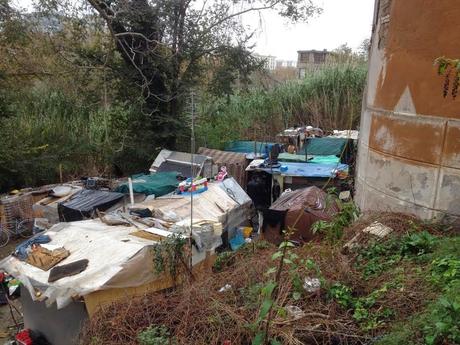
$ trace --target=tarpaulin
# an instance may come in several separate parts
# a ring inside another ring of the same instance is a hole
[[[345,164],[333,164],[311,163],[303,163],[281,162],[281,166],[277,168],[271,168],[259,167],[251,165],[245,170],[250,170],[263,171],[271,174],[287,176],[309,177],[322,178],[331,178],[335,177],[338,171],[348,171],[349,166]]]
[[[282,241],[282,230],[293,229],[290,239],[303,243],[309,241],[313,238],[313,233],[310,231],[312,224],[319,220],[330,220],[339,210],[338,206],[332,196],[315,186],[310,187],[283,193],[272,205],[268,210],[264,211],[264,217],[263,228],[264,238],[273,243],[278,244]]]
[[[132,180],[134,193],[141,193],[147,195],[154,195],[157,197],[162,196],[169,193],[174,191],[178,187],[178,182],[177,177],[179,173],[177,172],[160,172],[149,175],[135,175]],[[128,182],[119,186],[115,190],[115,192],[125,193],[129,193]]]
[[[88,267],[82,272],[76,275],[65,277],[54,282],[48,282],[50,273],[23,262],[13,256],[0,260],[0,268],[8,272],[20,281],[29,292],[33,299],[45,300],[48,306],[56,302],[58,310],[69,304],[75,296],[85,296],[95,291],[113,288],[123,288],[140,286],[158,278],[162,274],[156,272],[153,263],[154,259],[152,248],[156,242],[131,235],[135,228],[126,226],[109,226],[97,220],[86,220],[84,221],[58,224],[46,231],[46,235],[50,236],[52,245],[63,247],[70,252],[69,256],[60,263],[63,265],[80,260],[88,260]],[[199,253],[192,247],[192,266],[205,259],[206,253]],[[143,230],[160,234],[164,237],[172,236],[172,232],[151,228],[147,228]],[[36,295],[37,290],[43,293]]]
[[[245,153],[254,153],[255,151],[264,155],[268,155],[269,152],[274,143],[265,142],[243,141],[233,141],[228,143],[227,143],[225,147],[225,151]]]
[[[336,164],[340,162],[340,158],[334,155],[321,156],[315,155],[308,155],[308,163],[332,164]],[[304,153],[303,155],[297,154],[282,153],[278,155],[278,160],[281,162],[307,162],[307,159]]]
[[[86,218],[91,218],[94,214],[95,210],[104,211],[115,205],[124,198],[124,194],[97,190],[82,190],[75,194],[68,200],[62,203],[58,204],[58,212],[60,221],[68,222],[82,220]]]
[[[344,138],[335,138],[326,137],[322,138],[308,138],[307,144],[304,148],[304,154],[306,149],[307,154],[312,155],[326,155],[324,156],[331,155],[340,156],[345,149],[345,148],[348,143],[348,139]]]

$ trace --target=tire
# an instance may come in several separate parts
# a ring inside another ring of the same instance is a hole
[[[9,234],[8,230],[5,229],[0,226],[0,248],[3,247],[4,247],[8,244],[9,240]]]
[[[23,220],[17,224],[16,231],[17,234],[23,238],[28,238],[32,236],[33,235],[33,231],[34,221],[32,220]]]

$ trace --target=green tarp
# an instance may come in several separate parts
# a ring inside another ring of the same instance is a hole
[[[347,145],[348,139],[344,138],[308,138],[306,149],[308,155],[314,155],[327,156],[331,155],[340,156],[346,145]]]
[[[266,153],[266,148],[267,144],[270,148],[274,143],[263,142],[245,141],[231,141],[233,142],[228,142],[225,146],[225,151],[244,153],[254,153],[255,149],[258,153]]]
[[[309,161],[308,159],[308,163],[330,164],[334,164],[339,163],[340,159],[340,158],[334,155],[320,156],[314,156],[308,155]],[[285,153],[282,153],[278,155],[278,160],[282,162],[306,162],[306,158],[305,155],[301,155]]]
[[[133,189],[134,193],[141,193],[147,195],[154,195],[157,197],[162,196],[169,193],[174,191],[178,187],[178,182],[177,178],[178,172],[160,172],[155,174],[145,175],[132,175],[133,183]],[[115,192],[125,193],[129,193],[128,182],[119,186],[115,190]]]

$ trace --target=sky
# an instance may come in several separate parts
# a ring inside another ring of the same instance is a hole
[[[374,0],[314,0],[314,3],[323,9],[323,13],[313,18],[307,24],[286,24],[284,19],[273,12],[262,14],[262,24],[260,25],[259,15],[255,14],[247,15],[243,18],[243,24],[248,25],[257,30],[255,42],[256,46],[254,50],[261,55],[274,55],[277,59],[290,60],[297,60],[297,50],[321,50],[326,49],[331,50],[345,43],[353,49],[357,49],[363,40],[371,36],[372,23],[374,8]]]
[[[261,15],[254,13],[245,15],[242,19],[244,24],[257,31],[254,40],[256,53],[263,55],[272,55],[281,60],[297,60],[297,50],[325,49],[331,50],[345,43],[353,49],[357,49],[363,40],[370,37],[371,33],[374,5],[375,0],[313,0],[315,4],[323,9],[323,13],[310,19],[309,23],[295,24],[289,24],[275,12],[265,12]],[[14,2],[25,8],[29,7],[33,0],[15,0]]]

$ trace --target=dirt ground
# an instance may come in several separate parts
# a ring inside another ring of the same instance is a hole
[[[2,344],[13,337],[16,332],[16,328],[15,323],[12,317],[10,309],[8,305],[0,305],[0,344]],[[4,247],[0,248],[0,260],[6,257],[12,253],[17,244],[25,239],[12,239],[8,245]],[[20,303],[16,301],[12,301],[13,306],[16,307],[17,311],[12,307],[14,317],[18,323],[22,323],[22,315],[18,314],[21,312],[21,307]]]

